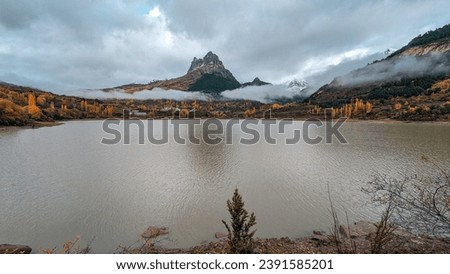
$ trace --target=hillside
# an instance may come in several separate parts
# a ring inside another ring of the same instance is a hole
[[[309,98],[310,103],[321,108],[341,108],[354,103],[357,98],[370,103],[373,107],[370,112],[360,113],[359,118],[375,119],[380,118],[392,118],[404,120],[430,120],[447,119],[450,112],[450,24],[436,30],[414,38],[408,45],[397,51],[385,59],[373,63],[342,76],[336,78],[330,83],[322,87]]]
[[[400,55],[414,55],[418,56],[427,54],[431,52],[444,52],[450,50],[450,23],[444,26],[433,31],[430,31],[413,39],[405,46],[392,54],[388,58]]]
[[[58,95],[50,92],[28,87],[20,86],[4,82],[0,82],[0,125],[9,126],[16,126],[33,125],[37,122],[52,122],[60,120],[105,118],[107,117],[120,116],[122,111],[115,102],[109,102],[105,103],[99,100],[93,99],[87,99],[70,96]]]

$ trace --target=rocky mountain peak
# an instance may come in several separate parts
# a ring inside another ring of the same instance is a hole
[[[205,56],[204,58],[203,58],[205,62],[220,62],[219,57],[211,51],[209,51]]]
[[[203,57],[205,58],[200,58],[194,57],[194,58],[188,71],[188,73],[198,69],[206,73],[213,73],[216,71],[224,70],[225,68],[222,62],[217,55],[210,51]]]
[[[210,74],[222,77],[232,81],[237,82],[237,81],[234,77],[231,72],[227,70],[218,56],[211,51],[210,51],[202,58],[196,58],[195,56],[188,71],[188,74],[195,71],[199,71],[202,75],[206,74]]]

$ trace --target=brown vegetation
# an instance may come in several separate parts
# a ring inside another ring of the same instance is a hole
[[[450,90],[450,79],[445,79],[447,80],[439,81],[437,82],[432,85],[431,89],[437,91],[441,93],[449,92]]]
[[[56,247],[49,249],[51,248],[45,248],[40,250],[42,254],[54,254],[58,253],[67,254],[87,254],[91,252],[91,245],[94,239],[92,239],[87,243],[85,247],[81,247],[80,243],[81,237],[76,235],[75,239],[66,241],[62,246],[62,249],[60,250]]]

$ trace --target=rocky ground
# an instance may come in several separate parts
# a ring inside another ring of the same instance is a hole
[[[346,253],[368,254],[373,253],[372,249],[376,229],[374,224],[365,221],[361,221],[349,226],[340,226],[339,231],[339,236],[340,250],[338,250],[335,237],[322,231],[314,231],[312,235],[296,239],[291,239],[286,237],[280,238],[255,238],[255,253],[260,254],[323,254]],[[117,252],[128,254],[228,254],[227,234],[219,232],[215,234],[218,239],[207,244],[185,249],[172,249],[164,248],[155,243],[160,236],[169,234],[170,230],[164,227],[157,227],[151,226],[141,234],[143,241],[140,247],[120,247]],[[441,239],[414,235],[401,229],[397,229],[384,243],[382,247],[377,253],[394,254],[450,254],[450,238]],[[0,254],[29,254],[32,250],[30,247],[22,245],[14,245],[0,244]]]
[[[0,254],[30,254],[32,250],[29,246],[21,245],[20,245],[1,244],[0,245]]]
[[[255,253],[262,254],[322,254],[345,253],[352,253],[365,254],[372,253],[371,245],[373,241],[375,230],[375,225],[366,221],[361,221],[349,226],[341,226],[339,230],[341,247],[341,251],[339,253],[336,246],[335,237],[322,231],[314,231],[311,236],[295,239],[290,239],[286,237],[266,239],[258,238],[255,241]],[[411,234],[399,228],[390,239],[383,246],[379,253],[395,254],[399,253],[416,254],[438,254],[442,253],[446,254],[450,253],[450,239],[441,239],[419,236]],[[147,238],[144,244],[139,248],[125,248],[120,252],[124,253],[143,254],[147,253],[160,254],[227,254],[228,248],[226,234],[220,233],[216,233],[216,237],[221,237],[216,241],[186,249],[169,249],[163,248],[154,243],[154,238]],[[169,233],[167,228],[162,228],[160,234],[155,227],[150,227],[148,231],[143,233],[149,235],[160,235]]]

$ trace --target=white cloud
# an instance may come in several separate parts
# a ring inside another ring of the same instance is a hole
[[[161,12],[158,6],[156,6],[151,10],[149,12],[149,16],[154,17],[159,17],[161,14]]]
[[[197,53],[205,51],[199,43],[187,37],[185,33],[180,32],[176,33],[171,30],[165,15],[158,10],[158,16],[148,16],[144,22],[138,27],[131,29],[121,29],[117,30],[112,33],[106,33],[103,37],[103,50],[102,54],[106,56],[114,56],[117,70],[125,75],[128,75],[127,79],[122,79],[123,83],[128,83],[124,81],[133,81],[132,75],[134,74],[134,80],[146,82],[155,79],[161,79],[179,76],[187,70],[192,53]],[[180,67],[173,69],[174,62]]]
[[[324,56],[322,55],[315,57],[310,58],[304,61],[299,64],[300,68],[296,73],[286,76],[280,79],[279,83],[286,82],[298,78],[303,79],[307,79],[312,76],[325,72],[331,68],[350,61],[361,59],[368,56],[372,54],[368,48],[357,48],[355,49],[336,54],[328,56]]]
[[[369,49],[365,48],[358,48],[360,49],[355,49],[334,55],[330,56],[323,56],[309,59],[304,62],[301,69],[300,68],[299,74],[305,77],[326,71],[330,66],[335,66],[345,61],[359,59],[369,55]]]
[[[225,91],[221,94],[224,98],[233,99],[252,100],[261,102],[265,103],[269,103],[278,98],[291,98],[295,96],[301,95],[301,93],[297,91],[293,90],[289,90],[286,85],[278,85],[251,86],[238,89]]]

